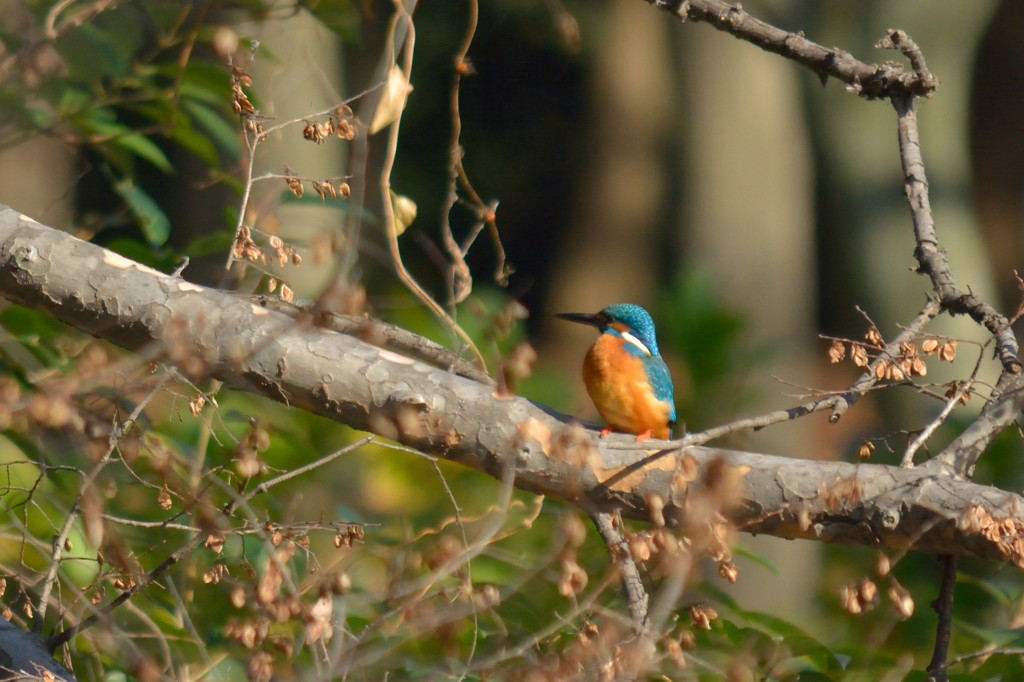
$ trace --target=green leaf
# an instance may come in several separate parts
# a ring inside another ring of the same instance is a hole
[[[189,98],[201,101],[212,106],[223,105],[230,101],[231,93],[229,86],[229,73],[226,67],[199,62],[193,62],[188,65],[184,73],[180,88],[180,94],[183,100]]]
[[[186,250],[186,254],[190,257],[197,257],[220,253],[226,253],[232,246],[233,238],[228,230],[222,230],[205,235],[196,239],[190,243]]]
[[[181,103],[182,109],[200,128],[204,130],[218,147],[236,159],[240,154],[239,131],[226,120],[224,116],[200,101],[190,98],[183,98]]]
[[[111,138],[112,147],[104,150],[102,145],[98,148],[116,165],[126,173],[133,169],[124,167],[127,160],[118,158],[115,153],[117,147],[127,151],[132,155],[146,160],[159,169],[168,174],[173,173],[173,167],[162,150],[149,139],[116,120],[116,113],[108,108],[96,108],[85,112],[74,120],[86,135],[94,135],[105,138]]]
[[[170,234],[170,221],[164,212],[148,194],[136,186],[131,180],[125,179],[115,183],[115,189],[125,202],[129,209],[136,218],[141,229],[148,243],[154,246],[161,246],[166,242]]]
[[[94,106],[96,102],[95,94],[91,92],[86,88],[74,83],[68,83],[61,89],[56,106],[59,112],[66,115],[76,113],[87,109]]]
[[[41,339],[48,342],[67,333],[67,326],[44,314],[24,307],[11,305],[5,308],[0,314],[0,324],[4,332],[15,338],[33,345],[38,345]]]
[[[173,174],[174,168],[160,147],[144,136],[136,132],[114,138],[114,143],[126,149],[135,155],[148,161],[162,171],[168,174]]]
[[[0,91],[0,108],[4,113],[4,124],[11,127],[44,128],[53,124],[53,113],[47,105],[32,105],[27,102],[23,92],[15,90]],[[30,133],[26,131],[26,136]]]
[[[774,575],[779,575],[781,574],[776,564],[766,558],[758,553],[746,550],[741,547],[737,547],[734,551],[734,556],[745,559],[766,569]]]
[[[129,75],[135,50],[141,43],[141,26],[125,13],[108,13],[103,22],[93,21],[85,23],[56,42],[56,46],[68,67],[70,77],[83,82],[96,82],[102,78],[119,79]]]
[[[170,139],[183,149],[200,159],[204,164],[212,168],[219,165],[217,149],[207,136],[196,130],[188,116],[182,115],[177,117],[174,131]]]

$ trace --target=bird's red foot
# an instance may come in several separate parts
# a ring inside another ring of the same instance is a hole
[[[600,434],[600,438],[604,438],[608,436],[613,431],[611,427],[607,427],[603,429],[602,430]]]
[[[648,429],[641,433],[636,436],[636,442],[643,442],[652,438],[652,429]]]

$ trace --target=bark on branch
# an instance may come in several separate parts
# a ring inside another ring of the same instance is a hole
[[[644,0],[651,5],[674,14],[682,20],[703,22],[768,51],[802,64],[818,75],[824,84],[830,76],[846,84],[850,90],[868,99],[898,96],[929,96],[938,86],[938,81],[920,64],[912,63],[913,71],[893,62],[873,63],[862,61],[846,51],[835,47],[829,48],[808,39],[801,33],[787,32],[751,15],[744,10],[741,3],[731,4],[722,0]],[[900,39],[906,36],[901,33],[895,37],[890,35],[891,48],[903,49]]]
[[[561,415],[525,399],[497,396],[491,387],[265,307],[245,298],[203,287],[164,274],[40,224],[7,207],[0,207],[0,297],[46,312],[72,326],[150,358],[163,358],[197,381],[212,376],[231,385],[390,439],[502,479],[512,469],[516,487],[559,498],[593,513],[614,513],[640,520],[663,516],[668,524],[682,524],[697,493],[719,484],[725,470],[734,482],[728,515],[744,531],[782,537],[857,544],[880,548],[985,557],[1024,566],[1024,497],[922,469],[815,461],[813,453],[791,453],[795,459],[697,446],[648,460],[656,447],[673,448],[672,443],[645,443],[642,451],[626,436],[601,439]]]

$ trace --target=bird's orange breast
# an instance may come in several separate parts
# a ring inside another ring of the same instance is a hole
[[[671,435],[670,417],[673,406],[656,398],[645,370],[643,360],[625,351],[622,339],[610,334],[602,334],[587,354],[583,364],[582,377],[589,395],[602,416],[614,430],[634,434],[641,434],[649,430],[654,437],[667,440]]]

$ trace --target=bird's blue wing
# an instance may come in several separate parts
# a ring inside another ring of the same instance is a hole
[[[655,396],[659,400],[667,403],[671,406],[670,421],[674,423],[676,419],[676,411],[674,401],[674,388],[669,370],[663,359],[659,356],[653,356],[644,359],[645,368]]]

